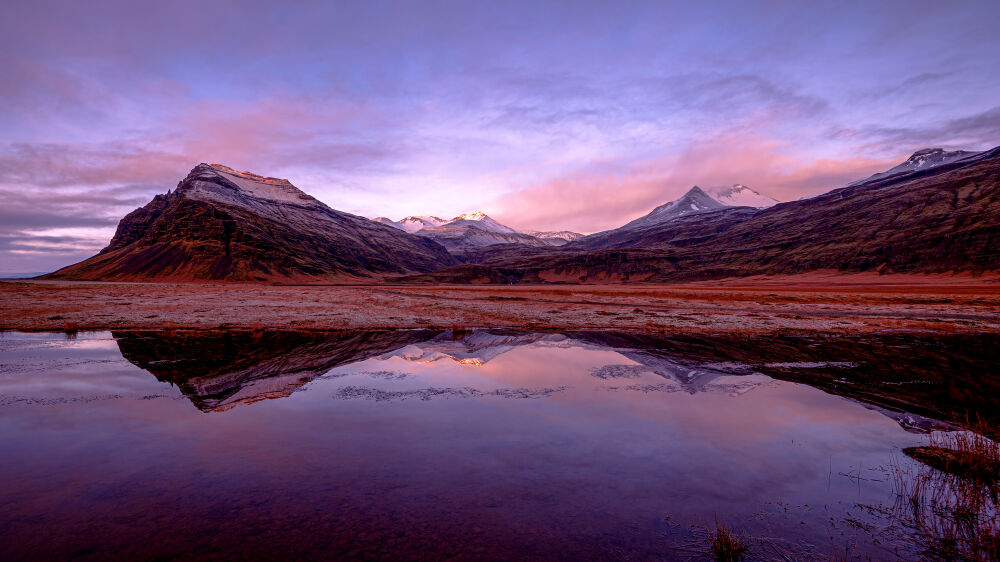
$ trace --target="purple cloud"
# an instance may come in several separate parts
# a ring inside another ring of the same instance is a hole
[[[4,207],[0,271],[58,267],[73,260],[63,252],[111,235],[116,218],[159,192],[172,188],[195,164],[208,160],[288,179],[336,208],[365,215],[454,214],[478,208],[525,228],[596,230],[620,224],[694,185],[742,182],[788,200],[870,174],[927,145],[981,150],[1000,143],[1000,120],[994,94],[1000,87],[995,55],[1000,4],[952,5],[920,1],[864,5],[641,2],[624,7],[607,3],[329,2],[192,2],[185,0],[136,9],[126,2],[15,1],[6,5],[0,29],[0,207]],[[35,239],[35,254],[15,253]]]

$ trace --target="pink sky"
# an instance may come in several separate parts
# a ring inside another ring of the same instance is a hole
[[[477,4],[442,1],[385,4],[305,2],[296,4],[175,2],[137,11],[125,2],[40,1],[10,4],[0,30],[0,273],[46,271],[88,257],[106,244],[121,216],[171,188],[198,162],[216,162],[270,176],[284,177],[334,208],[370,217],[430,214],[446,217],[478,209],[517,229],[596,231],[619,226],[697,185],[708,188],[741,183],[783,201],[810,196],[885,169],[923,147],[981,150],[1000,144],[1000,69],[995,60],[1000,4],[990,3],[893,2],[865,5],[775,3],[765,10],[745,2],[639,2],[624,10],[612,4],[580,2]]]

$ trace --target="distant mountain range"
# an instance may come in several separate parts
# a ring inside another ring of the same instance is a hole
[[[402,230],[431,238],[453,251],[461,252],[498,244],[519,244],[531,246],[561,246],[583,237],[583,234],[570,231],[534,231],[520,232],[496,221],[484,213],[478,211],[460,215],[450,220],[444,220],[432,215],[409,216],[396,222],[383,216],[371,220]],[[682,197],[654,209],[651,213],[628,224],[629,228],[658,223],[676,217],[732,206],[743,206],[766,208],[779,202],[739,183],[730,187],[712,190],[710,195],[696,186]]]
[[[619,228],[583,237],[557,249],[506,247],[476,254],[477,261],[407,278],[411,282],[461,282],[472,279],[497,283],[610,282],[663,282],[773,274],[789,274],[820,270],[924,273],[997,271],[1000,252],[1000,147],[978,153],[964,153],[955,158],[921,159],[939,150],[920,150],[903,166],[818,196],[763,208],[716,206],[698,189],[691,189],[685,196]]]
[[[574,232],[517,231],[480,212],[462,214],[447,221],[432,215],[412,216],[396,221],[381,216],[371,220],[332,209],[283,180],[234,170],[218,164],[199,164],[176,188],[123,218],[109,246],[93,257],[51,274],[47,278],[102,280],[221,280],[255,282],[498,282],[655,282],[820,270],[900,272],[986,271],[999,269],[996,258],[1000,253],[1000,147],[982,153],[922,149],[898,166],[818,196],[783,204],[742,184],[713,189],[691,188],[687,193],[618,228],[585,236]]]
[[[457,252],[499,244],[520,244],[532,246],[560,246],[583,236],[582,234],[567,231],[553,232],[519,232],[494,220],[483,212],[475,212],[462,214],[450,220],[445,220],[430,215],[412,216],[396,221],[383,217],[377,217],[371,220],[402,230],[432,239],[446,247],[449,251]]]

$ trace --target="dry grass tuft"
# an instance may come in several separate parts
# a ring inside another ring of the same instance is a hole
[[[727,528],[724,524],[716,520],[716,530],[711,536],[711,542],[713,554],[716,561],[733,562],[738,561],[743,559],[747,550],[747,545],[737,534]]]
[[[906,454],[925,465],[915,471],[894,466],[897,502],[893,510],[901,523],[916,532],[925,557],[935,559],[1000,560],[1000,503],[998,499],[1000,472],[1000,444],[995,440],[996,430],[981,421],[962,424],[971,430],[933,435],[929,446],[904,449]]]

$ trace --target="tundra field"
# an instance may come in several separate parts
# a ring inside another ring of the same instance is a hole
[[[407,285],[333,286],[252,285],[217,283],[111,283],[15,280],[0,281],[0,330],[188,329],[396,329],[438,327],[516,327],[536,329],[600,329],[664,331],[698,333],[867,333],[888,330],[949,331],[1000,331],[1000,278],[989,276],[814,274],[771,278],[761,277],[676,285],[543,285],[485,286]]]

